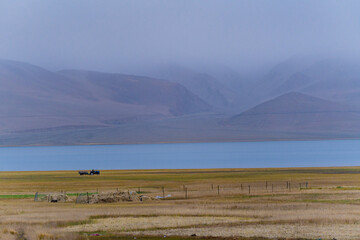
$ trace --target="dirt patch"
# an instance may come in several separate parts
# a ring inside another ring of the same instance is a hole
[[[66,194],[62,194],[63,193],[59,194],[49,194],[45,196],[45,201],[52,202],[66,202],[70,200],[68,196]]]
[[[75,201],[78,203],[87,203],[91,204],[104,203],[127,202],[139,202],[144,201],[153,200],[153,198],[144,195],[140,195],[133,191],[128,191],[120,192],[122,191],[119,191],[115,192],[107,192],[90,195],[77,196],[79,198]]]
[[[176,216],[152,216],[150,217],[120,217],[112,218],[94,219],[93,222],[86,224],[81,224],[67,227],[65,231],[74,232],[93,232],[97,231],[112,232],[120,232],[129,231],[146,230],[174,228],[180,228],[188,226],[202,226],[227,223],[229,224],[234,223],[247,222],[252,220],[250,220],[238,217],[205,217],[207,216],[200,217],[190,216],[192,217]]]
[[[127,232],[125,233],[136,235],[148,235],[159,236],[163,235],[170,236],[188,236],[194,233],[198,236],[203,237],[203,236],[222,237],[255,237],[253,238],[264,237],[271,239],[277,239],[281,238],[290,239],[340,239],[348,240],[359,239],[360,235],[360,224],[337,224],[325,225],[303,224],[284,224],[262,225],[254,224],[252,225],[233,226],[225,227],[196,227],[186,228],[168,229],[132,232]]]

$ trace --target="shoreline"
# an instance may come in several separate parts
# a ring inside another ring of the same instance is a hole
[[[354,166],[335,166],[297,167],[263,167],[255,168],[257,167],[245,168],[176,168],[172,169],[168,168],[162,169],[97,169],[102,172],[106,172],[110,173],[115,172],[122,172],[122,174],[189,174],[220,173],[237,173],[261,171],[285,171],[294,170],[298,171],[305,170],[331,170],[350,169],[354,169],[359,168],[359,170],[356,174],[360,173],[360,165],[358,166],[352,165]],[[55,172],[61,172],[65,173],[72,172],[78,172],[78,170],[26,170],[22,171],[0,171],[0,173],[33,173],[40,172],[38,173]],[[350,174],[355,174],[354,172]]]
[[[299,139],[289,138],[267,139],[266,138],[262,139],[252,140],[251,139],[245,140],[236,140],[202,141],[179,141],[157,142],[131,142],[127,143],[117,142],[96,142],[90,143],[68,144],[42,144],[8,145],[0,145],[0,148],[6,148],[29,147],[49,147],[82,146],[102,146],[125,145],[147,145],[170,144],[190,144],[213,143],[240,143],[271,142],[297,142],[320,141],[336,141],[345,140],[343,141],[350,140],[360,140],[360,137],[349,138],[348,136],[343,138],[297,138]]]

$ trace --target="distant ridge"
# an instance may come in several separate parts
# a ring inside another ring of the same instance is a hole
[[[98,127],[107,127],[117,124],[121,124],[144,119],[156,119],[203,112],[211,110],[210,106],[183,86],[177,83],[152,78],[119,74],[102,73],[89,71],[82,71],[74,70],[70,71],[52,72],[34,65],[22,62],[7,60],[0,60],[0,133],[37,131],[60,129],[75,128],[84,129]]]
[[[152,70],[148,74],[157,78],[164,79],[181,84],[187,88],[192,92],[211,105],[219,109],[225,108],[229,105],[230,101],[228,98],[230,98],[229,94],[230,90],[222,83],[212,76],[208,74],[204,73],[199,73],[190,69],[178,66],[172,65],[168,65]]]
[[[167,106],[169,113],[175,116],[206,111],[209,111],[211,108],[208,104],[180,84],[171,82],[166,80],[162,80],[141,76],[128,75],[116,73],[105,73],[92,71],[70,70],[65,70],[58,72],[61,74],[75,81],[83,86],[83,88],[90,92],[92,97],[98,100],[105,99],[111,101],[127,104],[131,104],[159,106]]]
[[[225,121],[225,124],[248,129],[260,129],[272,131],[276,130],[299,131],[304,130],[308,131],[310,130],[315,132],[328,130],[331,131],[344,129],[354,127],[360,127],[360,111],[343,104],[340,104],[297,92],[292,92],[280,96],[260,104],[240,114],[234,116]]]
[[[231,87],[220,84],[227,77],[222,73],[216,76],[189,71],[169,71],[169,78],[175,75],[176,79],[163,80],[158,77],[151,77],[81,70],[66,70],[55,72],[30,64],[16,61],[0,60],[0,146],[49,145],[154,143],[189,142],[263,141],[282,140],[337,139],[360,139],[360,84],[359,80],[360,72],[356,66],[329,61],[313,62],[295,61],[285,62],[274,68],[260,80],[249,84],[244,80],[243,84]],[[181,82],[191,87],[194,91],[181,84]],[[235,73],[233,80],[239,78]]]

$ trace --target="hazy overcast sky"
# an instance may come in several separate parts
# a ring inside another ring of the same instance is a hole
[[[360,51],[360,1],[302,0],[263,0],[236,1],[190,0],[165,1],[145,0],[141,1],[133,0],[126,1],[120,0],[0,0],[0,58],[26,61],[52,69],[73,68],[84,68],[108,71],[120,71],[128,67],[153,63],[163,63],[169,61],[188,64],[214,62],[222,63],[239,69],[280,60],[298,54],[349,54],[358,55]]]

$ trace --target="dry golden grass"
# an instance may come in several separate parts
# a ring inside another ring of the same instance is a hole
[[[110,232],[119,231],[134,231],[138,230],[159,229],[177,228],[184,227],[190,227],[196,225],[211,225],[225,223],[238,223],[246,221],[242,218],[236,217],[222,217],[212,216],[214,217],[206,216],[148,216],[142,216],[140,217],[125,217],[105,218],[95,219],[92,223],[73,226],[68,227],[66,230],[73,232],[81,232],[112,231]]]
[[[48,192],[62,190],[69,192],[93,191],[98,187],[100,192],[118,189],[128,189],[137,190],[138,186],[150,196],[162,195],[161,186],[165,186],[165,192],[172,195],[171,199],[145,202],[101,204],[87,205],[89,204],[34,202],[32,198],[18,199],[0,199],[0,239],[25,239],[76,239],[80,236],[77,232],[99,232],[103,235],[181,235],[187,237],[194,233],[200,236],[212,236],[231,237],[235,236],[252,237],[285,238],[360,239],[360,168],[303,168],[299,169],[277,169],[173,170],[131,171],[105,171],[99,176],[81,178],[73,172],[15,172],[0,173],[2,194],[21,194],[36,191]],[[299,189],[299,183],[309,182],[309,189]],[[185,199],[184,184],[188,191],[189,199]],[[291,189],[286,189],[286,181],[290,181]],[[252,186],[248,194],[248,185]],[[266,180],[269,186],[266,190]],[[218,184],[220,192],[218,196]]]

